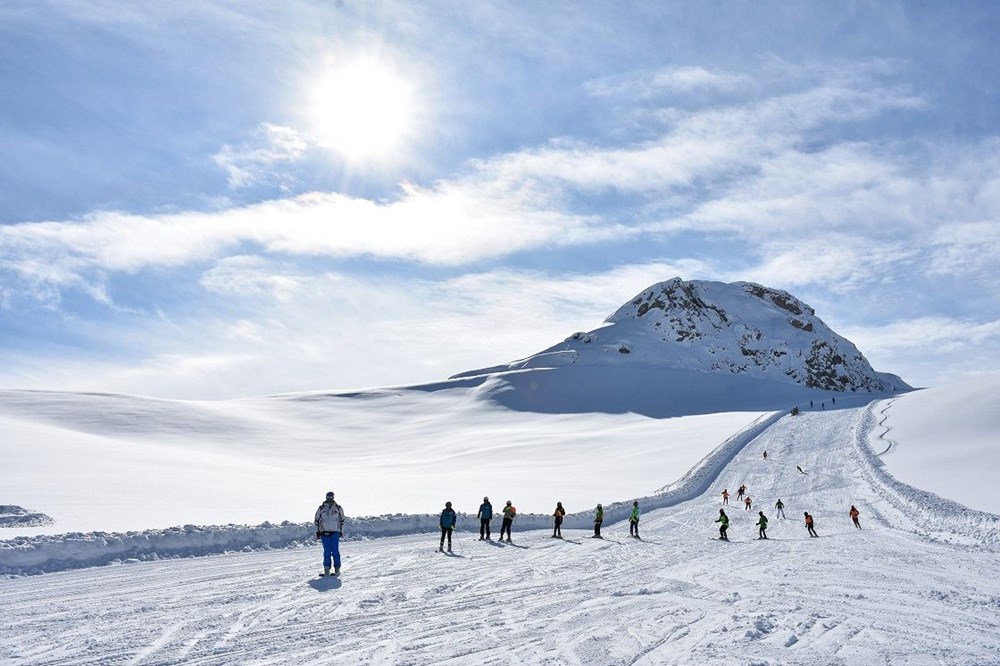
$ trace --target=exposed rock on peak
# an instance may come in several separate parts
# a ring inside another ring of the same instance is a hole
[[[521,361],[462,375],[574,364],[664,367],[708,373],[724,373],[795,384],[816,389],[836,391],[878,392],[910,388],[896,376],[877,372],[851,342],[829,329],[810,306],[784,291],[748,282],[725,283],[706,281],[686,281],[675,277],[645,289],[611,315],[600,329],[574,334],[561,343]]]

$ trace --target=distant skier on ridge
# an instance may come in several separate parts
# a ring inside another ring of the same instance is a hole
[[[601,526],[603,521],[604,513],[602,505],[599,503],[596,508],[594,520],[594,538],[603,538],[601,535]]]
[[[783,509],[784,505],[780,497],[775,504],[776,516],[782,518],[782,519],[786,518]]]

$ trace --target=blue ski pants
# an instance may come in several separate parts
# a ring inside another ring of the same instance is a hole
[[[333,567],[338,568],[341,566],[341,559],[339,549],[340,532],[322,533],[321,538],[323,549],[323,565],[326,569],[331,567],[331,557],[332,559]]]

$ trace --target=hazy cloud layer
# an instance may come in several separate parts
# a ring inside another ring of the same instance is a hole
[[[534,8],[483,3],[458,9],[387,2],[323,6],[293,1],[288,8],[261,3],[158,6],[147,11],[110,2],[4,6],[0,13],[23,53],[0,43],[0,58],[32,60],[32,72],[0,72],[12,94],[0,102],[0,145],[9,157],[0,168],[0,334],[5,384],[41,387],[113,388],[143,393],[206,396],[420,381],[529,354],[578,329],[591,328],[628,298],[653,282],[673,277],[756,281],[794,292],[867,353],[876,366],[921,384],[1000,363],[995,313],[1000,309],[1000,148],[992,43],[977,31],[996,15],[990,7],[957,22],[948,9],[858,6],[848,26],[842,12],[815,5],[807,12],[768,2],[754,16],[723,16],[709,8],[640,7],[634,12],[566,4]],[[340,163],[320,142],[301,111],[322,68],[355,52],[407,62],[407,84],[423,102],[413,114],[421,136],[389,160],[366,166]],[[928,46],[928,25],[948,25],[963,49]]]

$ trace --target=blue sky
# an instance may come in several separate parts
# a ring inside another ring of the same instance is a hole
[[[132,2],[3,2],[0,9],[0,386],[117,391],[170,397],[203,398],[419,382],[532,354],[578,330],[593,329],[619,305],[652,283],[670,278],[754,281],[789,291],[814,307],[826,323],[856,343],[876,367],[921,386],[955,381],[1000,366],[1000,5],[986,2],[918,3],[578,3],[244,2],[138,3]]]

